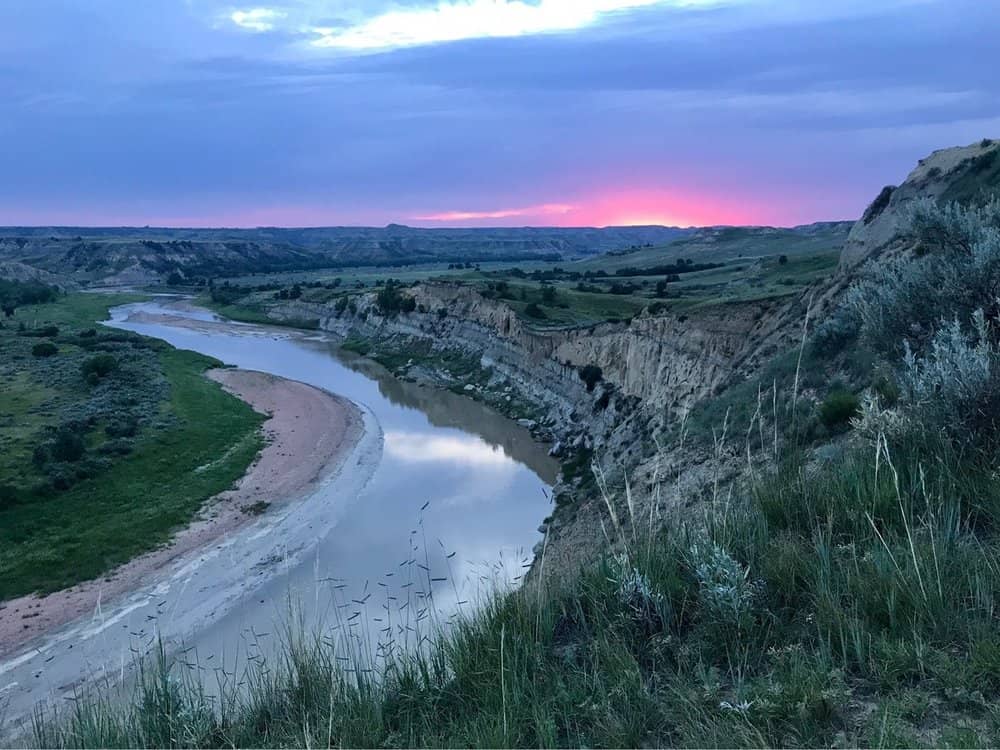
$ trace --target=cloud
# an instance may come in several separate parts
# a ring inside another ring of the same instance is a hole
[[[541,205],[522,208],[485,211],[448,211],[411,217],[411,220],[431,222],[458,222],[480,220],[505,219],[527,216],[534,217],[560,215],[567,214],[575,210],[576,206],[565,204],[543,204]]]
[[[416,46],[469,39],[522,36],[579,29],[594,24],[607,14],[658,5],[699,6],[714,4],[718,0],[539,0],[533,3],[522,0],[442,0],[436,6],[390,10],[346,29],[323,27],[312,28],[318,36],[312,43],[315,47],[351,50],[374,50]]]
[[[452,465],[460,464],[503,471],[511,471],[517,467],[510,458],[500,449],[489,445],[479,439],[447,436],[431,437],[423,433],[395,431],[386,431],[384,437],[385,452],[394,458],[409,463],[442,463]]]
[[[275,27],[276,22],[285,17],[285,13],[267,8],[254,8],[252,9],[234,11],[230,16],[231,21],[241,28],[256,32],[263,32],[272,31]]]

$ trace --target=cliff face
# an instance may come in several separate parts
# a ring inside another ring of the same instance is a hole
[[[363,297],[356,316],[345,312],[338,317],[330,306],[296,302],[279,308],[284,319],[318,319],[321,328],[347,338],[352,332],[373,340],[407,339],[426,340],[436,349],[457,349],[476,356],[514,381],[530,400],[555,409],[561,419],[600,396],[603,385],[589,394],[577,371],[581,366],[596,365],[617,394],[635,400],[639,408],[648,414],[681,415],[699,400],[722,388],[740,371],[773,354],[793,341],[805,300],[758,303],[718,307],[684,315],[639,316],[629,323],[607,323],[585,328],[535,330],[526,325],[511,308],[501,302],[484,298],[469,287],[440,283],[424,283],[409,290],[422,311],[389,319],[379,315],[371,296]]]
[[[905,247],[907,243],[906,232],[908,208],[914,201],[925,199],[947,202],[951,201],[970,202],[983,199],[1000,187],[1000,142],[987,139],[968,146],[938,150],[920,162],[899,187],[886,186],[851,230],[841,258],[841,270],[849,271],[871,258]]]
[[[482,394],[500,387],[513,389],[539,408],[537,433],[564,445],[591,447],[605,471],[628,474],[635,503],[643,514],[655,503],[659,514],[687,505],[738,480],[746,465],[746,457],[701,447],[669,446],[665,452],[654,448],[652,440],[664,425],[684,415],[696,403],[757,372],[769,359],[800,344],[807,315],[812,323],[820,322],[835,306],[857,270],[866,261],[906,247],[907,207],[917,199],[975,201],[1000,186],[1000,143],[984,141],[971,146],[936,152],[922,162],[898,188],[885,188],[853,228],[841,260],[841,273],[796,298],[710,307],[681,314],[641,315],[628,323],[609,323],[583,328],[537,330],[525,323],[504,302],[483,297],[470,287],[441,283],[424,283],[407,290],[415,299],[419,312],[387,318],[380,315],[371,293],[357,298],[357,313],[336,314],[332,306],[292,302],[271,311],[288,320],[319,319],[321,328],[342,336],[359,335],[385,346],[416,341],[435,351],[460,350],[494,372],[497,380],[483,386]],[[549,524],[548,557],[571,565],[606,543],[600,531],[605,501],[569,487],[556,487],[575,497],[570,510],[557,510]],[[580,378],[578,367],[600,366],[604,380],[589,392]]]

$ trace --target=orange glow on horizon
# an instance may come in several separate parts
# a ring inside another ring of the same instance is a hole
[[[563,203],[548,203],[521,209],[453,210],[427,213],[411,217],[411,221],[426,222],[435,226],[457,225],[474,226],[488,226],[491,221],[499,220],[505,225],[591,226],[595,227],[641,225],[686,226],[702,226],[761,223],[772,212],[769,208],[746,200],[741,196],[725,197],[678,190],[628,188],[590,196]]]
[[[579,213],[588,225],[603,226],[652,225],[677,226],[707,226],[725,224],[746,224],[758,221],[761,215],[759,208],[738,197],[724,197],[682,191],[627,189],[606,194],[585,202]]]

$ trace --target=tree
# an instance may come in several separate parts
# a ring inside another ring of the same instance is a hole
[[[779,265],[786,265],[788,262],[788,256],[783,254],[779,256],[778,261]]]
[[[118,364],[116,359],[113,355],[104,353],[94,356],[84,362],[81,366],[81,373],[86,377],[93,375],[98,379],[104,377],[109,374],[117,368]]]
[[[536,303],[532,302],[525,307],[525,314],[530,317],[537,319],[544,319],[547,317],[544,312]]]
[[[579,368],[578,373],[581,380],[586,384],[588,392],[592,392],[597,383],[603,379],[603,373],[601,368],[593,364],[589,364]]]

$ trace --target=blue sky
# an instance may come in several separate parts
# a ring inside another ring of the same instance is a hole
[[[1000,135],[999,2],[963,0],[802,1],[782,0],[250,0],[8,0],[0,5],[0,224],[328,225],[404,223],[426,225],[799,223],[856,217],[883,184],[901,180],[918,159],[934,149]]]

